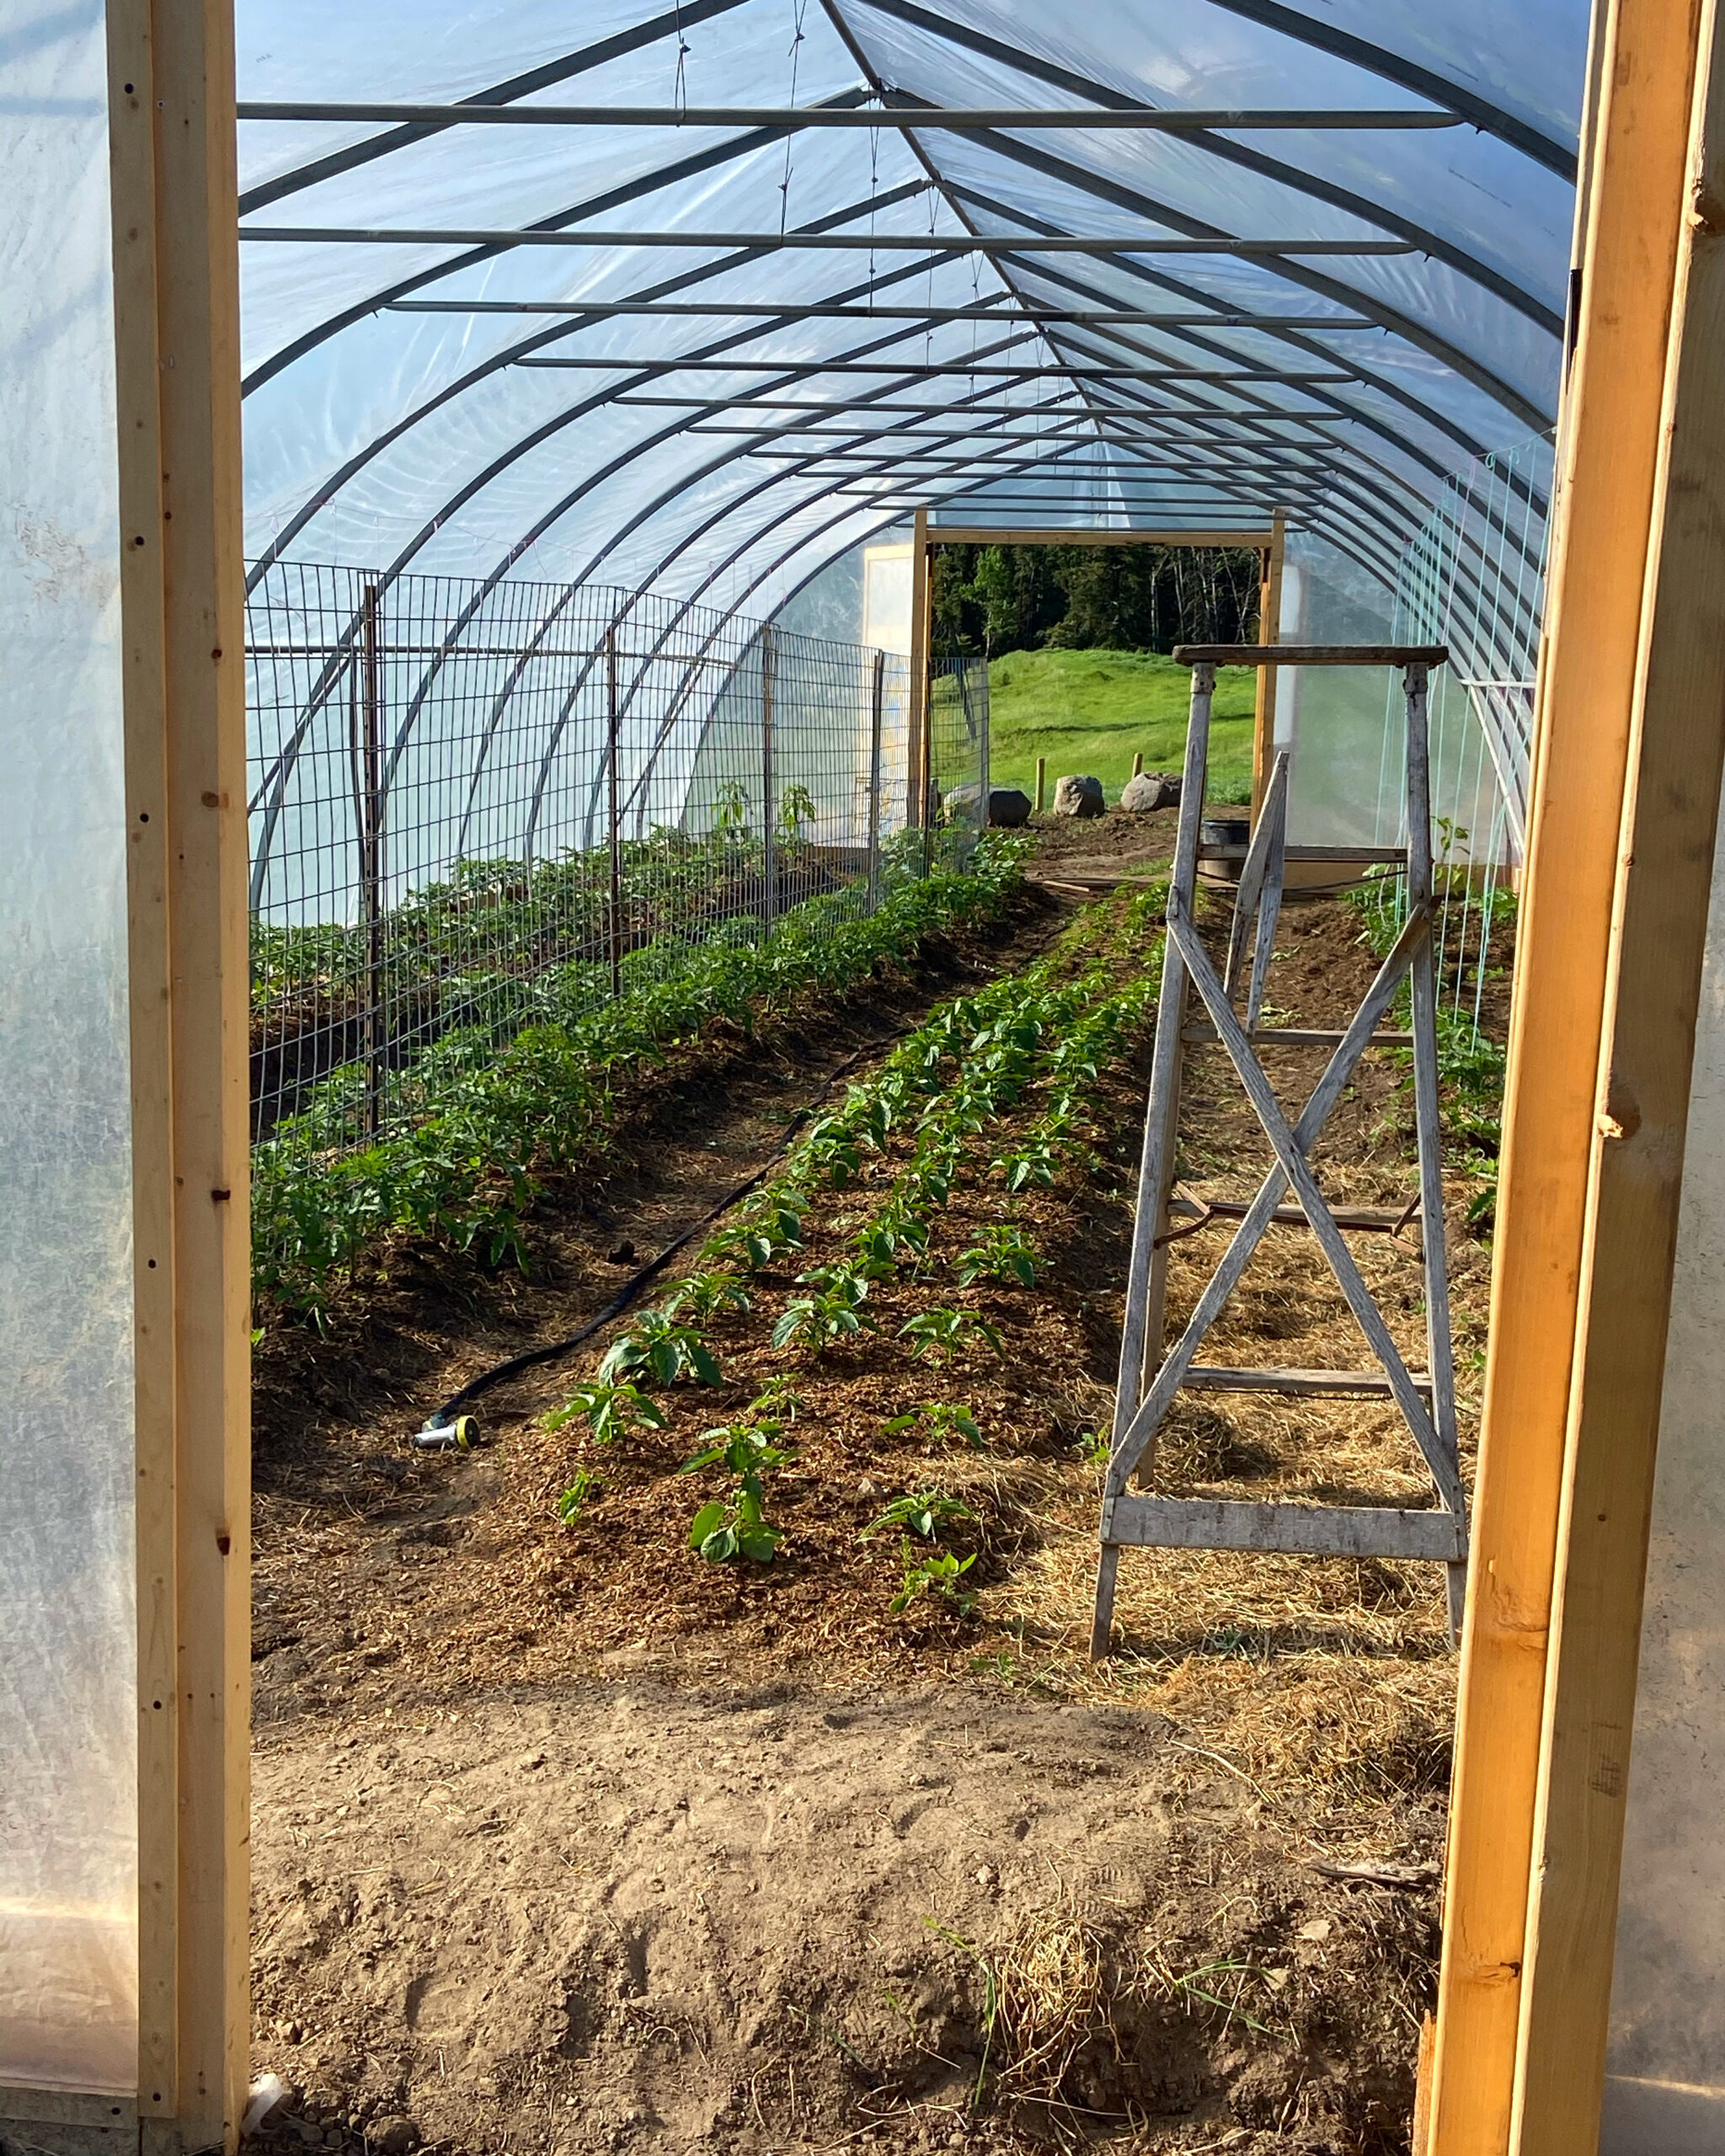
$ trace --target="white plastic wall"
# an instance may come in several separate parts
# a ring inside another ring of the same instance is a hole
[[[1725,856],[1716,855],[1696,1049],[1661,1424],[1626,1830],[1601,2156],[1721,2156],[1725,2150],[1725,1869],[1721,1846],[1725,1748]]]
[[[0,2081],[117,2093],[135,2086],[137,1993],[131,1209],[115,376],[103,8],[97,0],[8,0],[3,33],[6,93],[0,117],[0,599],[6,624],[0,703]]]
[[[1290,836],[1299,844],[1370,844],[1374,839],[1386,728],[1387,671],[1374,668],[1282,668],[1277,675],[1276,746],[1292,748]],[[1280,640],[1297,643],[1383,643],[1390,638],[1395,595],[1336,548],[1309,535],[1295,532],[1288,537],[1279,620]]]

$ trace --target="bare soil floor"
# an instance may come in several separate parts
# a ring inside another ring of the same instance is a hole
[[[1012,1203],[1039,1255],[1034,1284],[953,1286],[955,1255],[1002,1210],[998,1182],[959,1176],[922,1279],[877,1290],[884,1330],[814,1358],[770,1340],[799,1267],[834,1257],[857,1211],[843,1193],[747,1310],[712,1326],[723,1384],[666,1394],[667,1428],[598,1450],[579,1424],[544,1425],[610,1337],[486,1398],[483,1450],[427,1457],[408,1443],[433,1405],[489,1363],[571,1331],[783,1140],[788,1118],[844,1065],[862,1072],[932,1003],[1036,958],[1078,915],[1066,885],[1147,875],[1167,853],[1172,818],[1108,818],[1045,835],[1034,891],[1007,924],[932,953],[916,973],[754,1042],[714,1037],[629,1102],[614,1162],[547,1195],[528,1282],[404,1255],[336,1312],[329,1337],[272,1336],[260,1353],[256,1538],[255,2063],[291,2084],[265,2134],[281,2146],[505,2152],[1009,2148],[1104,2142],[1141,2150],[1405,2150],[1418,2017],[1430,1999],[1453,1676],[1434,1567],[1144,1552],[1122,1564],[1119,1652],[1094,1669],[1085,1660],[1099,1466],[1112,1388],[1146,1044],[1096,1081],[1094,1160]],[[1412,1440],[1381,1403],[1210,1397],[1182,1403],[1163,1438],[1156,1485],[1191,1493],[1429,1502]],[[787,1540],[771,1567],[706,1565],[686,1545],[688,1516],[708,1488],[676,1469],[772,1379],[793,1372],[799,1400],[772,1502]],[[1309,1237],[1273,1230],[1206,1358],[1355,1367],[1365,1351]],[[1381,1057],[1363,1070],[1316,1153],[1331,1196],[1400,1207],[1415,1188],[1402,1073]],[[1335,1023],[1374,969],[1354,911],[1326,900],[1284,913],[1268,1001],[1305,1023]],[[888,1608],[901,1576],[895,1536],[857,1537],[893,1497],[934,1488],[969,1508],[975,1608]],[[1216,1050],[1189,1059],[1180,1187],[1197,1198],[1249,1195],[1268,1154]],[[1001,1335],[937,1374],[910,1358],[897,1324],[931,1300],[970,1307]],[[1449,1234],[1464,1396],[1484,1336],[1487,1254],[1464,1230],[1459,1177]],[[1410,1358],[1422,1326],[1416,1235],[1356,1241]],[[986,1444],[943,1449],[885,1423],[934,1396],[969,1405]],[[1181,1322],[1223,1242],[1210,1229],[1173,1246],[1170,1315]],[[1284,1050],[1270,1075],[1291,1100],[1317,1075],[1310,1053]],[[601,1479],[571,1526],[556,1501],[584,1467]]]

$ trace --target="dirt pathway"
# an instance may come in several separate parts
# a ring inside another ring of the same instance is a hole
[[[518,2151],[812,2152],[869,2143],[892,2150],[1007,2148],[1130,2129],[1138,2148],[1321,2150],[1386,2146],[1405,2093],[1402,2053],[1430,1940],[1418,1897],[1327,1879],[1249,1787],[1156,1717],[929,1687],[873,1701],[776,1689],[691,1697],[621,1675],[605,1685],[363,1722],[264,1750],[257,1764],[256,2054],[299,2090],[278,2141]],[[985,2119],[970,2112],[985,2053],[1000,2082]]]

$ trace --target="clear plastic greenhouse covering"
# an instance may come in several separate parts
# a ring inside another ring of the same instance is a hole
[[[654,15],[640,6],[270,5],[244,0],[238,48],[249,554],[371,570],[606,584],[766,616],[826,586],[832,634],[860,639],[846,556],[921,505],[948,522],[1261,531],[1280,507],[1291,536],[1286,635],[1385,634],[1398,612],[1457,641],[1456,801],[1473,782],[1501,851],[1518,851],[1550,464],[1519,449],[1551,428],[1559,372],[1589,15],[1583,0],[1290,6],[1281,0],[1101,0],[1080,12],[1044,0],[695,0]],[[1278,732],[1308,742],[1295,798],[1307,835],[1373,825],[1386,715],[1330,678],[1283,679]],[[1482,459],[1503,451],[1500,499],[1469,510]]]
[[[0,1385],[7,1402],[0,1489],[0,2082],[120,2093],[136,2086],[138,1993],[131,1183],[125,825],[120,635],[120,543],[104,45],[101,8],[30,0],[8,8],[4,40],[7,94],[0,131],[0,253],[6,291],[0,346],[0,581],[8,635],[0,685]]]

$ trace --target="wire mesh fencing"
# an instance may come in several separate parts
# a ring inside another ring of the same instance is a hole
[[[926,827],[931,832],[944,830],[956,858],[965,859],[987,820],[990,788],[988,670],[985,659],[953,656],[932,660],[928,684],[928,719],[931,796]]]
[[[1402,643],[1447,644],[1450,662],[1431,676],[1429,725],[1439,986],[1449,1022],[1477,1042],[1496,934],[1514,911],[1511,878],[1524,854],[1554,451],[1539,436],[1475,462],[1450,477],[1429,520],[1406,550],[1400,566],[1392,637]],[[1399,843],[1406,835],[1402,787],[1406,719],[1398,684],[1392,685],[1386,707],[1377,825],[1379,843]],[[1406,903],[1399,883],[1386,882],[1378,902],[1387,922],[1399,927]]]
[[[918,827],[907,664],[901,657],[811,637],[658,595],[503,579],[484,582],[278,563],[254,579],[248,604],[252,946],[251,1065],[253,1138],[320,1150],[360,1145],[423,1114],[430,1096],[531,1025],[564,1022],[677,973],[706,945],[760,942],[793,918],[809,933],[872,909],[900,878],[960,859],[979,820],[975,803],[933,832]],[[931,791],[942,803],[986,774],[985,687],[970,682],[940,687],[929,734]]]

